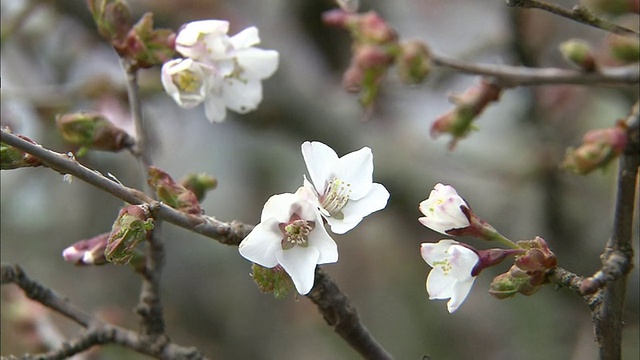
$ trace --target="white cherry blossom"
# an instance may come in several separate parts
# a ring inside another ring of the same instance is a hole
[[[421,243],[421,254],[424,260],[433,268],[427,277],[426,286],[427,291],[431,300],[438,299],[450,299],[447,304],[448,311],[451,313],[455,312],[464,301],[471,289],[476,277],[471,275],[473,269],[480,260],[478,255],[472,250],[453,240],[448,239],[444,239],[436,243]]]
[[[308,191],[301,187],[295,194],[287,193],[272,196],[264,206],[261,217],[261,221],[239,245],[239,252],[245,258],[263,267],[272,268],[279,264],[289,274],[298,292],[303,295],[307,294],[312,288],[314,283],[316,265],[336,262],[338,258],[337,245],[324,228],[321,215],[314,206],[305,200],[303,193]]]
[[[460,197],[452,186],[438,183],[431,192],[428,198],[419,204],[419,209],[425,216],[418,219],[422,224],[431,229],[446,235],[449,230],[468,227],[470,223],[467,217],[461,209],[462,206],[469,208],[466,202]]]
[[[304,179],[304,186],[310,190],[311,197],[307,199],[318,207],[334,233],[342,234],[352,229],[366,216],[385,207],[390,195],[386,188],[378,183],[373,183],[373,156],[370,148],[366,147],[359,150],[345,155],[339,158],[333,149],[320,142],[307,142],[302,144],[302,152],[311,180]]]

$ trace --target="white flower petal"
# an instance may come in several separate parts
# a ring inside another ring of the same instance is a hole
[[[365,147],[357,151],[346,154],[337,161],[336,174],[341,180],[351,184],[352,192],[349,198],[356,200],[360,199],[368,193],[373,180],[373,156],[370,148]]]
[[[293,248],[286,250],[280,251],[276,254],[278,261],[289,275],[293,281],[297,291],[302,295],[306,295],[310,291],[313,286],[315,277],[315,270],[320,254],[317,248],[309,246],[305,248],[298,246],[294,246]]]
[[[475,281],[475,277],[469,281],[465,282],[457,282],[454,287],[452,295],[450,300],[447,304],[448,311],[451,313],[455,312],[464,301],[468,295]]]
[[[271,268],[278,265],[277,252],[282,250],[281,245],[282,235],[278,227],[278,222],[274,219],[270,219],[257,225],[239,245],[239,251],[242,256],[248,260],[264,267]]]
[[[352,229],[360,223],[364,217],[376,211],[383,209],[386,205],[390,195],[384,186],[377,183],[373,183],[370,192],[359,200],[352,201],[351,198],[347,205],[343,208],[342,212],[344,216],[341,220],[328,216],[327,221],[331,227],[332,232],[339,234],[343,234]]]
[[[338,254],[337,245],[333,239],[331,238],[322,224],[322,219],[318,217],[319,222],[316,222],[316,228],[309,234],[309,246],[312,246],[318,249],[319,253],[319,257],[316,264],[321,264],[334,263],[338,261]]]
[[[248,48],[252,46],[260,43],[259,32],[256,27],[250,27],[243,30],[230,38],[232,44],[235,49],[241,49]]]
[[[443,271],[442,267],[434,267],[429,273],[426,284],[427,291],[431,300],[438,299],[447,299],[451,297],[453,292],[453,288],[455,283],[454,279]]]
[[[429,265],[433,267],[435,262],[440,262],[450,257],[448,250],[451,246],[459,244],[459,242],[449,239],[443,239],[436,243],[422,243],[420,251],[423,258]]]
[[[338,161],[338,157],[334,150],[328,146],[320,142],[311,142],[307,141],[302,144],[301,148],[304,160],[313,184],[319,193],[323,192],[329,181],[332,169],[330,165]]]
[[[249,112],[255,110],[262,100],[262,86],[260,80],[256,79],[248,79],[245,81],[240,81],[233,78],[227,78],[224,83],[222,96],[225,104],[230,109],[241,114],[244,114]]]
[[[238,63],[247,75],[247,77],[262,79],[270,77],[277,70],[279,61],[279,53],[274,50],[267,50],[256,48],[245,49],[237,50],[236,54]]]
[[[213,95],[209,95],[204,102],[205,115],[208,120],[213,123],[218,123],[224,121],[226,114],[226,107],[224,102],[222,98]]]

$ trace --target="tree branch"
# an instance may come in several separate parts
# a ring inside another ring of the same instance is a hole
[[[619,35],[629,35],[640,36],[638,32],[610,22],[598,17],[586,8],[580,5],[576,5],[571,10],[558,5],[536,0],[507,0],[507,5],[511,7],[534,8],[542,10],[583,24],[604,30]]]
[[[601,269],[592,279],[598,279],[598,273],[604,274],[603,279],[606,285],[603,289],[603,304],[599,311],[593,316],[596,339],[600,352],[600,359],[605,360],[621,359],[623,314],[628,272],[632,269],[633,250],[632,241],[634,213],[638,175],[638,168],[640,164],[640,115],[637,103],[629,120],[627,147],[620,159],[618,179],[618,186],[615,207],[613,233],[606,246],[603,256],[603,265]]]
[[[22,356],[22,359],[31,359],[46,360],[63,359],[86,350],[96,345],[105,344],[117,344],[135,351],[162,359],[206,359],[197,349],[183,347],[166,341],[160,342],[137,333],[105,322],[83,311],[67,299],[50,289],[29,278],[19,265],[1,264],[1,285],[13,283],[20,287],[28,297],[80,324],[86,329],[77,337],[62,344],[59,348],[43,354],[31,355],[27,354]]]
[[[517,66],[467,63],[443,55],[433,54],[432,59],[433,64],[440,66],[457,70],[464,73],[486,76],[495,78],[501,87],[514,87],[518,86],[571,84],[576,85],[600,85],[605,86],[638,84],[640,80],[640,70],[636,64],[624,67],[608,68],[601,69],[597,72],[584,73],[580,71],[555,68],[534,68]]]
[[[318,267],[316,270],[315,283],[313,288],[307,296],[313,303],[317,305],[325,320],[344,340],[366,359],[381,360],[389,360],[393,358],[371,335],[365,326],[361,323],[356,310],[350,303],[345,294],[343,294],[331,278]]]

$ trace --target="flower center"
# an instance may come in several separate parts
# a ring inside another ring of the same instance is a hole
[[[185,70],[178,73],[173,76],[173,80],[177,87],[182,91],[188,93],[197,93],[201,87],[202,83],[201,79],[192,72],[193,71]]]
[[[351,185],[338,178],[333,178],[330,182],[320,200],[321,205],[324,210],[329,213],[329,215],[339,220],[345,218],[341,211],[346,205],[349,199],[351,192]]]
[[[452,268],[452,266],[449,260],[447,259],[446,259],[442,261],[438,261],[434,262],[434,267],[441,267],[445,276],[448,275]]]
[[[295,246],[308,247],[308,238],[309,234],[315,227],[315,222],[301,219],[298,214],[294,214],[289,223],[280,223],[279,226],[284,236],[281,243],[283,250],[289,249]]]

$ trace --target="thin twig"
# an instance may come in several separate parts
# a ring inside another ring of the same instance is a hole
[[[12,265],[3,263],[0,270],[1,284],[15,284],[23,290],[26,295],[30,298],[78,323],[86,329],[75,338],[64,343],[58,348],[43,354],[29,355],[22,355],[22,359],[52,360],[65,359],[100,344],[117,344],[135,351],[162,359],[206,359],[197,349],[190,347],[184,347],[171,343],[161,343],[130,330],[107,323],[80,309],[74,304],[54,291],[29,278],[19,265]]]
[[[619,35],[631,35],[640,36],[639,32],[627,28],[610,22],[595,15],[589,10],[583,6],[577,5],[570,9],[554,4],[536,0],[507,0],[507,5],[512,7],[531,8],[540,9],[571,20]]]
[[[433,64],[467,73],[491,77],[496,79],[501,87],[514,87],[518,86],[571,84],[576,85],[600,85],[605,86],[638,84],[640,80],[640,70],[636,64],[631,66],[601,69],[597,72],[585,73],[580,71],[555,68],[533,68],[517,66],[486,64],[477,64],[460,61],[443,55],[433,54],[432,59]]]
[[[69,156],[52,151],[41,146],[30,143],[4,130],[0,130],[0,141],[29,153],[42,160],[44,164],[63,175],[69,174],[113,195],[128,203],[136,205],[149,204],[154,217],[211,238],[228,245],[237,246],[246,235],[252,230],[253,226],[234,221],[230,222],[221,222],[210,216],[186,214],[155,200],[138,190],[127,187],[118,183],[94,170],[87,168]]]

